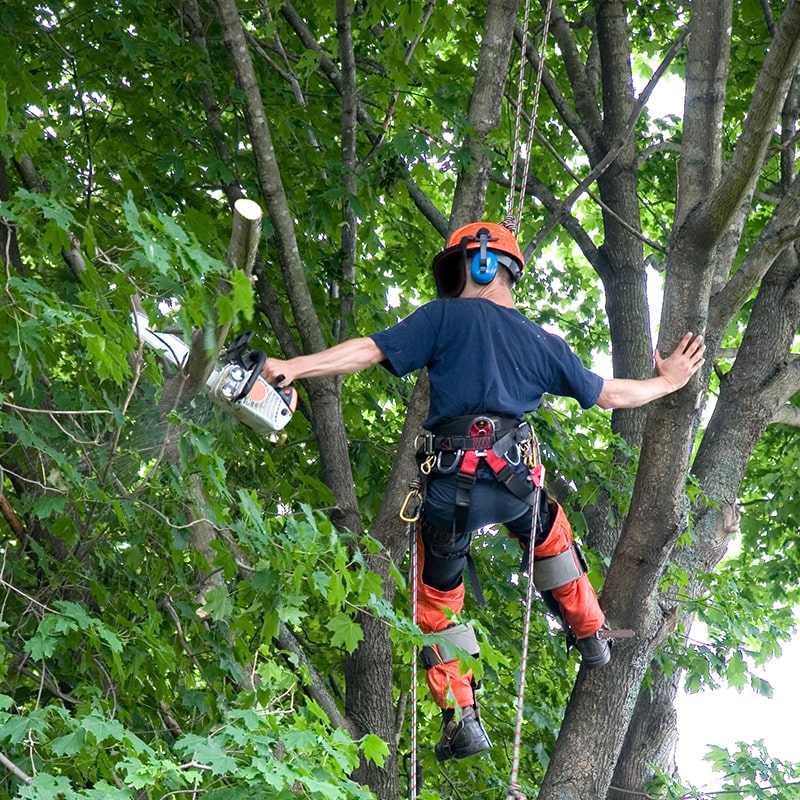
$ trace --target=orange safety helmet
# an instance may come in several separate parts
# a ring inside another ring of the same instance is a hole
[[[452,233],[445,248],[433,258],[432,268],[439,298],[457,298],[465,289],[467,277],[468,253],[475,250],[470,267],[470,272],[476,283],[485,284],[494,279],[499,264],[506,267],[511,274],[513,285],[520,280],[524,266],[524,260],[514,233],[510,228],[498,223],[477,222],[464,225]]]

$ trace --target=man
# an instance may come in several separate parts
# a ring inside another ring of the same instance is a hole
[[[503,524],[527,551],[533,537],[536,585],[550,607],[560,616],[587,669],[602,667],[610,659],[609,642],[597,635],[606,622],[561,506],[534,488],[531,472],[522,456],[531,433],[523,415],[536,409],[544,393],[573,397],[586,409],[596,404],[605,409],[638,407],[683,387],[704,361],[703,337],[688,333],[668,359],[655,352],[656,378],[605,380],[586,369],[561,338],[548,333],[515,309],[511,291],[522,275],[523,258],[512,230],[497,223],[472,223],[456,230],[432,264],[439,299],[424,305],[394,327],[368,337],[350,340],[321,352],[288,360],[268,359],[261,375],[280,386],[300,379],[332,374],[349,374],[380,363],[399,376],[427,366],[430,380],[430,407],[419,457],[427,480],[418,540],[421,547],[417,586],[418,622],[422,631],[440,633],[442,644],[423,648],[422,658],[432,696],[443,711],[443,736],[435,749],[438,760],[474,755],[492,747],[479,719],[471,671],[461,672],[457,651],[478,652],[472,627],[451,621],[462,610],[464,595],[463,572],[468,563],[472,532],[488,524]],[[533,516],[539,520],[532,538]]]

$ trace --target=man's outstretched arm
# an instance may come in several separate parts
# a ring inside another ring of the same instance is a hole
[[[697,336],[687,333],[673,353],[668,358],[662,358],[657,349],[654,358],[658,376],[642,380],[628,379],[610,379],[605,381],[597,402],[598,406],[605,409],[639,407],[682,388],[705,361],[703,356],[705,349],[702,336]]]
[[[280,387],[287,385],[299,379],[317,377],[325,375],[339,375],[350,374],[380,363],[385,359],[384,353],[370,337],[363,337],[346,341],[322,351],[285,360],[268,358],[261,373],[265,380]]]

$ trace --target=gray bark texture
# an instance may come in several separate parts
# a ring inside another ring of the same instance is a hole
[[[777,27],[732,163],[722,170],[721,127],[728,63],[731,4],[713,0],[694,4],[686,71],[686,101],[678,207],[667,259],[666,289],[658,349],[668,353],[686,330],[705,332],[709,346],[708,367],[681,391],[653,405],[646,417],[639,468],[630,511],[616,548],[603,592],[603,606],[614,626],[632,627],[639,635],[631,643],[618,644],[611,665],[598,673],[580,673],[539,799],[560,800],[608,796],[616,800],[644,787],[649,762],[670,769],[675,732],[670,708],[676,680],[656,673],[652,689],[639,697],[639,689],[655,649],[675,629],[682,612],[679,603],[659,593],[658,584],[680,534],[685,530],[689,509],[683,489],[702,394],[724,329],[739,306],[725,291],[732,264],[725,237],[751,193],[798,61],[798,4],[788,4]],[[787,374],[786,355],[797,325],[795,256],[791,251],[775,261],[787,242],[747,270],[756,282],[774,269],[775,279],[764,280],[757,303],[772,308],[765,317],[755,309],[734,369],[726,377],[720,397],[692,469],[719,508],[695,508],[695,543],[677,556],[695,572],[713,566],[724,552],[735,516],[735,498],[750,454],[767,424],[796,388]],[[575,767],[575,752],[592,752],[591,767]]]

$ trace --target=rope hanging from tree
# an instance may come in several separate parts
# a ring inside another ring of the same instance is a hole
[[[521,151],[520,136],[530,9],[530,0],[526,0],[524,14],[513,145],[512,172],[504,225],[516,234],[520,226],[529,168],[530,157],[543,75],[545,47],[549,31],[553,0],[548,0],[537,69],[533,103],[524,158]],[[533,553],[539,510],[538,494],[544,483],[544,471],[539,459],[538,442],[533,438],[535,463],[533,474],[537,497],[532,510],[531,538],[528,550],[527,583],[524,624],[512,765],[507,800],[525,800],[518,783],[521,749],[521,731],[524,714],[524,700],[534,583],[533,578],[534,560]],[[410,560],[409,576],[412,624],[417,624],[417,609],[418,547],[416,527],[421,511],[422,497],[421,484],[414,480],[398,516],[408,525]],[[417,730],[417,664],[418,648],[414,645],[412,657],[411,693],[411,745],[409,779],[409,800],[416,800],[422,783],[418,759]],[[518,163],[524,161],[518,204],[515,211],[515,192]]]
[[[521,46],[520,68],[518,78],[512,157],[512,170],[509,191],[506,206],[506,215],[503,224],[515,233],[519,231],[528,176],[533,136],[535,130],[541,86],[543,78],[545,49],[549,31],[552,12],[552,0],[548,0],[546,10],[538,61],[533,103],[528,130],[528,136],[523,161],[523,171],[519,194],[519,199],[515,209],[515,198],[518,163],[522,157],[520,139],[522,110],[525,85],[525,70],[528,41],[528,33],[530,9],[530,0],[526,0],[524,12]]]
[[[409,490],[399,514],[400,519],[408,525],[410,559],[409,578],[412,626],[416,626],[418,613],[417,584],[419,564],[418,559],[417,524],[420,518],[422,502],[422,484],[417,478],[411,481]],[[422,782],[418,759],[417,732],[418,721],[417,704],[418,658],[418,648],[415,643],[412,654],[411,695],[411,745],[409,779],[409,800],[416,800]]]
[[[533,106],[530,117],[526,147],[523,160],[523,171],[516,213],[514,206],[517,166],[521,156],[520,133],[525,78],[530,0],[526,0],[521,45],[520,67],[518,80],[512,162],[512,172],[504,224],[516,234],[520,228],[531,154],[533,136],[536,125],[539,99],[543,75],[545,50],[550,24],[552,9],[552,0],[547,2],[535,84]],[[538,522],[539,503],[538,498],[544,482],[544,471],[539,459],[538,442],[534,438],[535,464],[533,476],[536,488],[536,501],[532,510],[531,536],[528,549],[527,570],[527,582],[515,729],[512,753],[512,764],[506,800],[526,800],[518,783],[521,754],[522,725],[524,716],[524,703],[534,583],[534,546]]]
[[[521,739],[524,714],[524,703],[533,598],[534,582],[534,547],[539,520],[540,496],[544,483],[544,468],[541,463],[538,441],[534,435],[532,442],[532,453],[533,463],[532,476],[535,487],[535,501],[532,508],[531,533],[528,547],[526,568],[527,576],[526,596],[517,702],[515,730],[512,752],[512,766],[506,800],[525,800],[518,783],[521,752]]]

